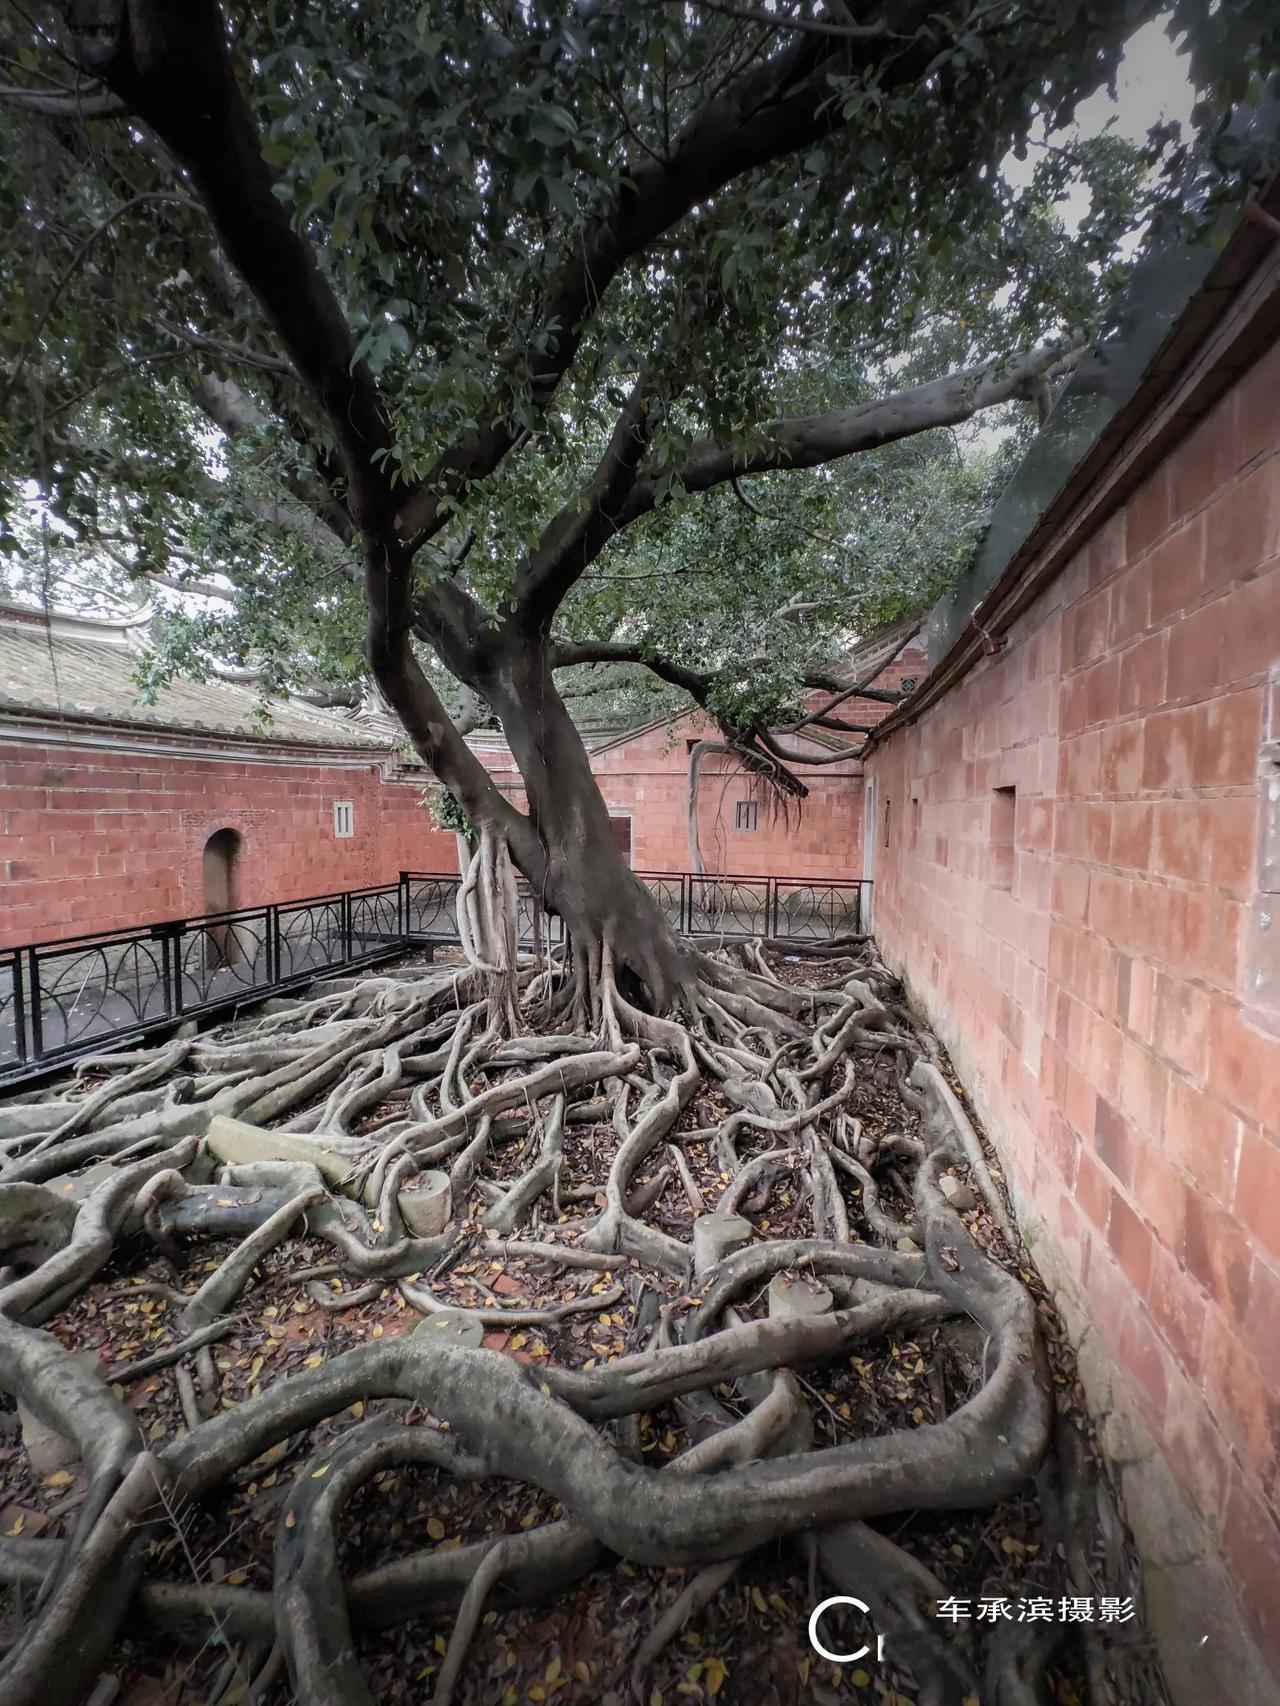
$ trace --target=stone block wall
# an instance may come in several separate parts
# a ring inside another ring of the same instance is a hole
[[[402,868],[457,870],[453,837],[435,830],[420,798],[421,783],[384,781],[377,756],[343,762],[323,752],[300,760],[156,751],[141,742],[131,749],[6,741],[0,729],[0,947],[202,913],[204,909],[202,856],[206,840],[220,828],[239,833],[235,904],[246,906],[393,882]],[[336,837],[332,806],[341,800],[353,804],[352,836]]]
[[[936,1024],[996,1141],[1041,1262],[1079,1313],[1113,1438],[1140,1535],[1145,1524],[1163,1633],[1192,1669],[1182,1697],[1232,1678],[1235,1699],[1280,1698],[1280,1232],[1280,975],[1280,501],[1280,347],[1271,348],[1164,459],[1010,628],[1006,650],[983,659],[914,723],[893,733],[867,763],[875,782],[875,922],[880,943]],[[1213,1633],[1219,1562],[1247,1634]],[[1240,1653],[1250,1640],[1275,1670],[1271,1681]],[[1216,1644],[1188,1657],[1202,1627]]]

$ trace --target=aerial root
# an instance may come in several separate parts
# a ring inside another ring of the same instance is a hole
[[[829,963],[835,980],[819,990],[790,987],[756,946],[741,967],[703,954],[679,1019],[646,1014],[620,990],[609,949],[514,968],[515,992],[546,1006],[595,1008],[593,1034],[519,1035],[493,992],[494,960],[442,976],[365,979],[229,1034],[102,1062],[104,1087],[0,1113],[6,1183],[0,1184],[0,1236],[10,1268],[0,1300],[0,1385],[80,1445],[89,1485],[70,1537],[29,1550],[0,1541],[0,1577],[44,1583],[39,1611],[0,1673],[7,1700],[80,1699],[128,1615],[203,1640],[210,1622],[243,1647],[239,1676],[283,1664],[298,1698],[344,1706],[369,1700],[351,1633],[454,1603],[458,1615],[435,1691],[438,1706],[455,1696],[486,1605],[497,1591],[523,1598],[566,1586],[606,1554],[695,1572],[634,1655],[637,1681],[753,1550],[787,1538],[806,1545],[833,1582],[880,1572],[885,1616],[909,1631],[921,1699],[946,1703],[973,1678],[924,1613],[939,1581],[865,1523],[891,1513],[989,1506],[1023,1485],[1045,1454],[1049,1417],[1034,1307],[1021,1282],[984,1253],[938,1183],[945,1171],[963,1167],[997,1226],[1008,1218],[978,1138],[862,939],[848,939]],[[389,1286],[423,1315],[445,1312],[488,1328],[544,1328],[591,1313],[634,1312],[626,1348],[586,1369],[546,1357],[534,1367],[435,1333],[367,1341],[225,1405],[210,1347],[250,1321],[246,1298],[265,1266],[300,1236],[312,1246],[286,1278],[326,1312],[374,1305]],[[169,1285],[173,1342],[110,1370],[117,1385],[172,1367],[189,1429],[142,1452],[134,1414],[34,1324],[54,1318],[136,1240],[181,1263],[184,1243],[229,1236],[235,1247],[189,1292]],[[443,1552],[421,1552],[343,1580],[334,1538],[347,1501],[384,1467],[415,1461],[459,1477],[501,1476],[538,1487],[569,1512],[566,1519]],[[808,1395],[796,1371],[847,1357],[855,1346],[957,1321],[975,1319],[989,1342],[983,1380],[928,1424],[814,1447]],[[302,1467],[276,1524],[274,1592],[144,1580],[149,1541],[272,1447],[381,1397],[398,1411],[349,1425]],[[215,1169],[200,1137],[213,1112],[287,1129],[293,1143],[351,1161],[339,1195],[308,1160]],[[534,1305],[457,1301],[454,1269],[519,1262],[584,1281]],[[629,1459],[607,1435],[671,1402],[692,1442],[661,1470]],[[897,1073],[921,1132],[863,1133],[856,1098],[878,1062]],[[403,1193],[423,1167],[449,1166],[448,1223],[439,1234],[412,1236]],[[823,1312],[756,1318],[749,1314],[775,1275],[806,1275],[832,1295]],[[94,1157],[131,1157],[76,1208],[38,1183]],[[760,1229],[788,1183],[809,1232],[783,1238]],[[484,937],[497,877],[481,868],[468,892],[473,946]],[[749,1215],[740,1249],[704,1237],[712,1213]]]

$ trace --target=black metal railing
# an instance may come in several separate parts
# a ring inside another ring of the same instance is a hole
[[[256,1001],[322,975],[383,960],[416,945],[457,943],[458,874],[405,871],[394,884],[84,935],[0,952],[0,1084],[41,1072],[97,1048]],[[679,873],[636,873],[655,895],[676,930],[705,939],[779,936],[821,941],[861,930],[867,882]],[[563,942],[563,924],[523,882],[518,886],[520,938],[523,944]]]

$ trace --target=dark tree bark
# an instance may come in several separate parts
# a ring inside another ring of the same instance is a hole
[[[525,869],[548,906],[564,920],[571,939],[579,985],[595,991],[602,954],[607,951],[623,984],[632,981],[649,1005],[663,1013],[691,994],[696,976],[693,953],[672,928],[651,894],[629,869],[613,839],[608,810],[590,767],[589,755],[552,678],[549,649],[545,643],[520,644],[516,635],[483,680],[482,691],[499,717],[527,791],[530,823],[544,853],[540,881]],[[518,845],[511,845],[513,860],[525,870]]]
[[[619,856],[583,744],[553,684],[553,669],[566,658],[550,633],[558,607],[586,568],[621,530],[653,511],[661,486],[646,463],[652,403],[643,372],[621,409],[597,469],[517,568],[511,600],[494,619],[458,582],[456,559],[427,584],[418,582],[414,558],[445,526],[460,492],[495,469],[519,436],[506,411],[493,406],[415,485],[395,486],[390,474],[393,435],[382,395],[315,255],[279,199],[234,68],[222,10],[215,0],[173,5],[157,0],[66,0],[64,8],[83,70],[160,138],[206,206],[219,244],[274,327],[286,358],[274,376],[294,375],[330,423],[334,446],[312,445],[325,501],[299,507],[313,531],[345,553],[360,538],[368,613],[367,652],[371,672],[419,753],[478,828],[502,837],[514,863],[567,926],[574,946],[578,1001],[585,1005],[603,971],[629,979],[658,1012],[678,1006],[695,983],[695,959]],[[531,402],[543,408],[569,369],[591,318],[620,270],[714,192],[843,128],[830,80],[876,66],[882,89],[909,88],[929,73],[952,28],[926,0],[893,0],[874,30],[829,35],[805,32],[715,84],[661,158],[631,160],[601,213],[548,286],[537,333],[520,358],[537,349]],[[681,477],[688,491],[702,491],[746,473],[811,467],[970,415],[1018,395],[1073,357],[1069,344],[1029,351],[850,409],[772,424],[749,457],[711,439],[694,443]],[[413,655],[413,636],[427,640],[459,681],[486,699],[499,715],[527,789],[527,816],[508,801],[465,742]],[[225,385],[199,404],[235,431],[245,400]],[[780,769],[787,758],[761,731],[747,731],[761,760]],[[331,476],[340,465],[347,478],[338,516]],[[195,330],[197,342],[217,341],[213,327]],[[650,664],[672,681],[683,672]]]

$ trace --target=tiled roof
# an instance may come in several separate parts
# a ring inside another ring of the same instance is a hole
[[[292,702],[272,701],[267,722],[260,719],[260,698],[252,688],[221,680],[198,683],[177,679],[160,690],[153,704],[142,703],[133,674],[139,658],[127,645],[50,633],[44,626],[0,621],[0,722],[6,714],[26,714],[120,726],[137,726],[268,742],[287,742],[334,749],[387,750],[388,739],[334,713]]]

